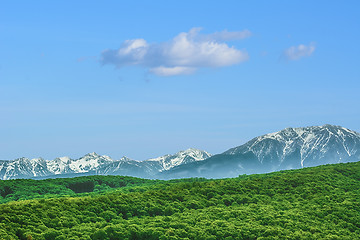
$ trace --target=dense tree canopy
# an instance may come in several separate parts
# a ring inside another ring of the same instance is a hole
[[[212,180],[198,179],[191,179],[171,181],[157,181],[115,176],[98,176],[69,179],[57,179],[37,181],[31,180],[17,180],[1,181],[1,200],[6,203],[0,205],[0,239],[165,239],[359,239],[360,233],[360,163],[347,163],[257,175],[242,175],[237,178]],[[37,194],[32,200],[26,200],[26,191],[32,191]],[[32,190],[23,190],[23,186],[32,186]]]
[[[121,176],[93,176],[70,178],[62,178],[41,180],[25,179],[8,180],[4,181],[0,180],[0,203],[38,198],[51,198],[63,196],[82,196],[97,193],[103,193],[113,189],[124,188],[123,190],[129,189],[129,187],[149,185],[155,184],[161,181],[156,180],[152,180]]]

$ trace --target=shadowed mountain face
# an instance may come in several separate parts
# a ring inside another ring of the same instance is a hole
[[[242,174],[263,173],[279,170],[300,168],[327,164],[356,161],[360,161],[360,134],[339,126],[326,125],[322,126],[299,128],[287,128],[279,132],[268,134],[255,138],[243,145],[231,149],[221,154],[215,155],[203,161],[191,163],[184,165],[175,167],[168,171],[164,171],[157,175],[160,178],[206,177],[212,178],[235,177]]]

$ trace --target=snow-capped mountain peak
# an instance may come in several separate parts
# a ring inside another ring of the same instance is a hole
[[[359,151],[360,143],[360,134],[340,126],[336,126],[327,124],[322,126],[316,126],[300,128],[287,128],[278,132],[268,134],[255,138],[243,145],[226,151],[225,154],[242,154],[250,152],[254,154],[258,158],[260,162],[271,159],[280,159],[280,163],[292,157],[297,154],[299,154],[301,159],[300,163],[301,167],[310,166],[314,163],[315,159],[322,159],[326,158],[333,161],[341,162],[341,160],[355,155]],[[334,153],[333,149],[337,149]]]
[[[35,159],[21,158],[10,161],[0,161],[0,179],[23,178],[28,178],[51,175],[72,174],[82,173],[89,174],[113,174],[130,175],[142,177],[148,177],[165,170],[171,169],[172,167],[191,162],[204,160],[210,156],[212,156],[207,152],[195,149],[186,149],[188,150],[181,151],[173,155],[167,155],[157,158],[150,159],[143,161],[134,160],[124,156],[118,160],[114,160],[110,157],[106,155],[100,155],[94,152],[89,153],[77,159],[72,159],[69,157],[59,157],[52,160],[45,160],[41,158]]]
[[[60,157],[50,161],[47,161],[47,166],[50,172],[57,174],[71,173],[73,172],[69,167],[70,162],[71,164],[71,160],[69,157],[65,156],[66,157]]]
[[[47,168],[46,162],[44,159],[40,158],[36,158],[30,159],[24,157],[9,161],[2,161],[0,164],[1,165],[0,170],[0,178],[6,180],[6,179],[19,178],[30,175],[31,176],[42,176],[46,175],[50,173]]]
[[[86,157],[95,157],[93,158],[97,157],[100,157],[100,155],[95,152],[90,152],[92,153],[89,153],[83,156]]]
[[[161,166],[162,169],[160,171],[168,170],[176,166],[192,162],[205,160],[206,159],[212,155],[204,151],[192,148],[189,148],[189,149],[181,151],[173,155],[169,155],[169,154],[156,158],[154,158],[146,160],[148,162],[158,162]]]
[[[310,167],[319,165],[360,161],[360,134],[351,130],[342,127],[326,124],[328,125],[299,128],[287,128],[277,132],[263,135],[255,138],[240,146],[230,149],[224,153],[215,155],[203,161],[182,165],[161,173],[159,177],[164,178],[202,177],[213,178],[235,177],[244,174],[264,173],[288,169],[296,169],[304,167]]]
[[[99,155],[94,152],[92,153],[86,154],[86,155],[78,159],[74,160],[71,161],[69,165],[70,169],[77,173],[81,173],[90,171],[95,169],[102,165],[113,162],[115,160],[112,160],[109,156],[103,155],[104,156]]]
[[[80,173],[88,172],[97,168],[100,166],[114,161],[108,156],[104,155],[102,156],[94,152],[90,153],[89,153],[78,159],[72,159],[68,157],[60,157],[50,161],[47,161],[47,165],[50,172],[54,174]]]
[[[189,156],[193,158],[194,158],[195,161],[201,161],[213,155],[205,151],[193,148],[189,148],[189,149],[182,151],[178,152],[177,155],[182,156]]]
[[[65,157],[61,157],[57,158],[58,161],[66,163],[70,162],[72,160],[67,156],[63,156]]]

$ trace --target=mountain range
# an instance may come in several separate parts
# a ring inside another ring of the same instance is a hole
[[[119,160],[114,160],[107,156],[90,153],[78,159],[71,159],[67,157],[62,157],[52,160],[20,158],[8,161],[0,161],[0,179],[68,177],[87,175],[124,175],[147,178],[169,179],[174,178],[197,177],[215,178],[234,177],[242,174],[265,173],[279,170],[294,169],[319,165],[346,162],[360,161],[360,134],[356,132],[340,126],[328,125],[297,128],[287,128],[278,132],[272,133],[257,137],[242,145],[213,156],[207,152],[191,148],[172,155],[168,155],[143,161],[137,161],[124,157]]]
[[[205,177],[212,178],[235,177],[242,174],[264,173],[281,170],[294,169],[328,164],[359,161],[360,159],[360,134],[343,127],[331,125],[327,125],[321,126],[316,126],[300,128],[287,128],[278,132],[272,133],[257,137],[242,145],[228,150],[223,153],[215,155],[203,161],[175,167],[161,174],[163,178]]]
[[[160,172],[169,170],[176,166],[193,162],[201,161],[210,157],[212,155],[204,151],[191,148],[172,155],[168,154],[163,156],[142,161],[133,160],[125,156],[118,160],[114,160],[108,156],[104,155],[100,155],[94,152],[77,159],[72,159],[68,157],[60,157],[53,160],[45,160],[41,158],[30,159],[22,157],[14,160],[6,161],[7,160],[0,161],[0,179],[33,178],[38,179],[60,177],[71,177],[89,175],[123,175],[147,178],[151,178]]]

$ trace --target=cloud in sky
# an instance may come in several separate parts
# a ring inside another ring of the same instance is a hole
[[[312,54],[315,50],[315,45],[314,43],[310,43],[308,46],[301,44],[297,46],[293,46],[289,48],[284,51],[283,56],[288,60],[297,60],[304,57],[308,57],[312,55]]]
[[[165,42],[149,44],[145,39],[137,39],[127,40],[123,42],[119,49],[108,49],[102,52],[101,61],[102,64],[110,64],[114,65],[118,68],[131,65],[137,65],[145,67],[152,73],[161,76],[169,76],[194,73],[197,69],[209,67],[213,68],[233,65],[247,60],[249,57],[246,51],[239,50],[226,44],[225,41],[240,40],[251,36],[251,32],[247,30],[235,32],[229,32],[226,30],[209,34],[200,34],[200,28],[194,28],[187,32],[182,32],[169,41]]]

